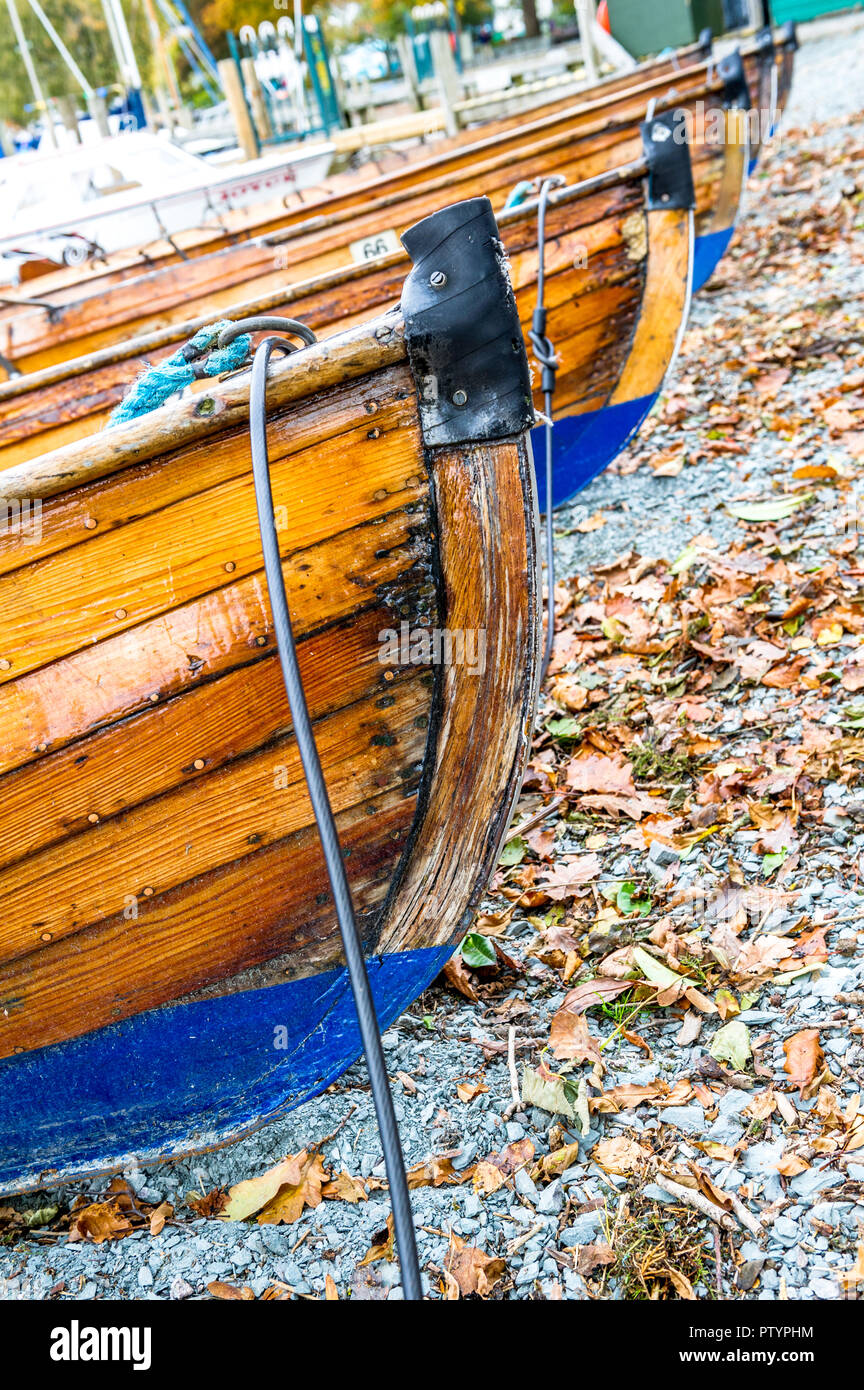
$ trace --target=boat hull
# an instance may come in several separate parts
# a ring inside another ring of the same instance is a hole
[[[8,1191],[58,1177],[218,1144],[326,1086],[359,1052],[333,907],[275,650],[249,472],[249,384],[246,376],[3,474],[3,493],[39,500],[39,528],[0,547],[0,727],[0,1064],[2,1184]],[[422,990],[470,923],[495,863],[521,781],[533,724],[540,625],[535,503],[525,431],[532,418],[529,369],[487,199],[444,210],[405,235],[418,268],[403,286],[402,308],[272,365],[268,388],[269,443],[276,524],[301,673],[383,1023]],[[431,401],[421,390],[431,361],[444,394]],[[428,264],[447,266],[446,291],[430,290]],[[447,375],[456,372],[468,402],[457,410]]]

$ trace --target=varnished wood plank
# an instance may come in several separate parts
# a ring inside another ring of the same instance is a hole
[[[393,891],[379,946],[386,951],[450,940],[466,925],[491,872],[521,784],[533,729],[533,712],[538,672],[540,629],[536,608],[525,600],[537,581],[536,504],[524,445],[520,447],[518,467],[514,467],[512,444],[487,450],[443,451],[433,455],[432,470],[440,532],[440,561],[447,595],[446,620],[450,629],[472,630],[485,613],[486,668],[495,678],[481,680],[464,664],[454,663],[442,672],[441,715],[434,753],[427,766],[424,815],[399,883]],[[521,721],[505,717],[514,702],[523,709]],[[466,552],[475,558],[471,566],[463,563]]]
[[[6,776],[2,783],[4,836],[0,844],[0,869],[66,838],[86,831],[170,790],[200,781],[206,775],[292,731],[279,661],[274,652],[165,701],[37,759]],[[311,715],[315,720],[372,695],[389,702],[392,686],[379,659],[379,633],[400,620],[392,610],[378,606],[315,634],[298,643],[298,658]]]
[[[167,892],[245,855],[251,847],[269,845],[310,825],[313,817],[294,735],[285,735],[259,750],[65,840],[6,868],[0,875],[0,961],[5,963],[80,931],[103,919],[121,916],[131,901]],[[392,705],[382,707],[379,693],[316,721],[316,739],[327,774],[328,791],[335,813],[347,809],[404,780],[404,772],[415,764],[418,781],[424,756],[430,699],[423,671],[412,679],[393,683]],[[388,749],[387,768],[378,750]]]
[[[686,322],[690,291],[688,268],[692,263],[693,235],[693,213],[681,211],[653,211],[648,214],[652,252],[649,256],[644,300],[625,367],[612,395],[611,404],[647,396],[657,392],[673,359]]]
[[[113,918],[27,958],[0,969],[0,1057],[43,1046],[110,1023],[223,982],[284,955],[283,975],[311,973],[338,961],[338,936],[334,936],[329,886],[314,831],[304,830],[199,880],[187,891],[179,890],[139,900],[137,919]],[[416,808],[414,791],[400,786],[377,794],[364,805],[338,814],[337,823],[352,891],[361,915],[379,908],[393,864],[402,852]]]

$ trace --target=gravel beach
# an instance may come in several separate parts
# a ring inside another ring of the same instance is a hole
[[[815,27],[800,48],[783,135],[758,168],[733,248],[695,303],[677,366],[653,415],[627,454],[556,517],[558,640],[513,841],[508,846],[472,940],[448,972],[383,1037],[414,1197],[421,1263],[432,1298],[833,1300],[857,1297],[864,1269],[864,885],[859,878],[864,829],[864,617],[859,522],[864,494],[864,16]],[[362,1062],[317,1100],[222,1151],[105,1179],[0,1202],[0,1294],[4,1299],[401,1298],[398,1264],[389,1256],[383,1161]],[[271,1168],[297,1154],[309,1197],[291,1221],[225,1220],[228,1189]],[[78,1217],[100,1206],[105,1226]]]

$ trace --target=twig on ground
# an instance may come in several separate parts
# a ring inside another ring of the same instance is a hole
[[[689,1205],[725,1229],[734,1231],[735,1227],[731,1216],[697,1191],[683,1186],[662,1175],[657,1175],[655,1180],[664,1190],[684,1204]]]
[[[508,1030],[507,1051],[507,1059],[512,1101],[503,1114],[506,1121],[515,1113],[526,1108],[521,1095],[515,1057],[515,1028],[511,1025]]]

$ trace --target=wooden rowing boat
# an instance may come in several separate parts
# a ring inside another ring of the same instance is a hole
[[[560,360],[555,398],[555,498],[561,503],[613,459],[654,401],[674,355],[687,312],[693,259],[692,200],[687,146],[671,145],[678,168],[670,170],[668,153],[645,129],[645,154],[639,162],[584,184],[554,190],[547,211],[544,256],[549,334]],[[147,364],[158,364],[206,325],[199,317],[0,386],[0,468],[6,469],[103,428],[109,414]],[[402,252],[271,291],[267,296],[231,306],[234,318],[285,312],[303,319],[319,336],[345,327],[396,300],[407,257]],[[538,293],[537,198],[499,215],[499,225],[507,247],[523,333],[529,334]],[[545,506],[545,481],[540,478],[540,493]],[[663,134],[670,122],[659,117]]]
[[[275,652],[250,475],[246,373],[134,422],[2,474],[3,494],[22,503],[18,532],[0,537],[0,1057],[0,1189],[8,1191],[218,1144],[325,1088],[358,1055],[359,1042],[329,894]],[[268,393],[275,514],[307,698],[363,931],[381,1023],[385,1026],[431,981],[464,931],[494,864],[520,782],[534,714],[539,623],[534,494],[525,429],[533,421],[527,363],[489,201],[480,199],[445,209],[405,234],[413,265],[397,309],[272,365]],[[449,634],[450,659],[434,660],[434,634]]]
[[[38,290],[45,292],[98,278],[102,287],[152,267],[201,254],[259,233],[260,225],[286,217],[286,198],[260,203],[255,212],[223,213],[219,223],[176,236],[170,241],[153,241],[142,247],[55,273],[40,280]],[[698,42],[680,49],[669,57],[647,61],[621,76],[613,77],[565,94],[540,95],[529,107],[530,117],[518,86],[510,89],[514,114],[487,121],[481,118],[484,99],[477,99],[477,121],[454,137],[434,141],[432,155],[471,144],[483,134],[493,136],[512,130],[529,119],[601,98],[655,78],[673,77],[676,72],[709,58],[713,41],[707,29]],[[310,194],[304,202],[322,203],[337,194],[358,192],[369,181],[369,168],[327,179],[317,198]],[[379,174],[395,167],[404,172],[406,162],[420,164],[430,155],[430,147],[419,143],[415,147],[392,152],[376,159],[373,166]],[[374,125],[367,128],[371,146],[383,138],[380,129]],[[393,133],[388,138],[399,138],[395,123],[387,123]],[[501,102],[500,92],[484,100]],[[333,138],[338,148],[341,133],[336,132]]]
[[[729,83],[701,64],[676,75],[675,96],[670,98],[667,76],[616,93],[609,99],[565,109],[442,154],[430,161],[384,177],[329,200],[323,213],[284,213],[278,223],[260,225],[261,238],[189,261],[165,265],[129,281],[112,284],[109,275],[39,296],[44,308],[15,306],[0,317],[0,354],[24,372],[96,349],[122,332],[137,334],[196,311],[205,312],[204,299],[244,284],[244,298],[264,289],[263,279],[304,264],[304,274],[331,269],[396,243],[396,227],[431,212],[443,197],[488,194],[499,209],[518,181],[554,171],[573,184],[640,157],[639,127],[650,101],[665,110],[672,104],[690,110],[697,125],[706,106],[728,100]],[[720,187],[741,188],[745,172],[737,145],[704,141],[696,129],[692,144],[697,201],[697,235],[708,239],[696,248],[699,262],[696,284],[713,269],[719,249],[735,224],[715,226]],[[751,67],[757,73],[766,53],[757,47],[743,59],[744,76],[752,92]]]
[[[616,96],[614,110],[582,108],[539,121],[498,142],[485,142],[429,162],[424,180],[400,176],[373,185],[360,213],[352,200],[334,200],[324,214],[308,218],[302,226],[153,271],[99,293],[97,280],[45,308],[31,308],[0,320],[0,351],[26,372],[106,346],[123,334],[143,334],[190,315],[221,312],[241,293],[246,298],[284,287],[286,280],[342,268],[394,244],[398,228],[431,213],[445,197],[488,195],[498,211],[519,183],[556,174],[572,185],[640,159],[642,152],[641,126],[646,113],[645,87]],[[702,133],[706,104],[721,105],[728,89],[722,77],[695,69],[676,80],[676,98],[670,102],[665,88],[649,91],[658,112],[676,109],[688,112],[692,129],[691,151],[699,222],[706,221],[713,237],[713,221],[726,167],[733,166],[731,182],[741,189],[744,171],[740,150],[734,143],[704,140]]]

